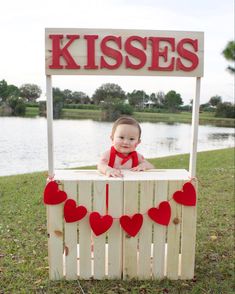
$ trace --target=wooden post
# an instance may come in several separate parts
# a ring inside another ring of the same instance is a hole
[[[196,228],[196,207],[183,207],[183,217],[182,230],[183,232],[181,246],[182,255],[181,264],[181,279],[192,279],[194,275],[195,257]],[[196,89],[195,98],[193,102],[192,119],[192,136],[190,157],[189,170],[189,174],[192,179],[196,176],[196,164],[197,152],[198,130],[199,120],[200,98],[200,90],[201,78],[197,76],[196,81]],[[197,190],[197,186],[194,180],[193,182],[196,190]],[[190,234],[187,233],[190,232]]]
[[[62,221],[63,206],[61,204],[56,206],[51,206],[51,205],[47,207],[47,221],[48,243],[48,253],[49,269],[49,273],[50,279],[54,280],[63,279],[63,243],[62,232],[63,228]],[[48,148],[48,177],[54,177],[54,170],[53,137],[53,106],[52,83],[52,79],[50,75],[46,75],[46,94],[47,102],[46,100],[47,116],[47,126]],[[60,232],[60,235],[57,233]],[[56,236],[55,232],[57,232]]]
[[[196,79],[196,89],[195,98],[193,102],[192,117],[192,136],[191,147],[190,158],[189,169],[190,177],[195,177],[196,173],[196,163],[197,147],[198,131],[199,117],[200,97],[200,85],[201,79],[202,78],[198,77]]]
[[[48,175],[49,177],[53,177],[54,175],[54,162],[53,143],[53,103],[52,84],[52,79],[50,75],[47,75],[46,78],[46,87],[47,107],[47,126],[48,146]]]

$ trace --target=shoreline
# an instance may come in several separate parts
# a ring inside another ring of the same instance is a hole
[[[191,124],[192,120],[192,113],[188,112],[172,113],[145,112],[144,112],[135,112],[131,115],[140,122],[147,122],[156,123],[160,122],[172,124],[178,123],[182,123]],[[74,120],[89,119],[97,121],[107,122],[102,120],[101,110],[74,109],[63,109],[61,117],[58,119],[69,119]],[[220,127],[224,127],[235,128],[235,119],[231,118],[227,118],[215,117],[213,113],[207,112],[203,112],[199,114],[199,125],[204,125]],[[27,107],[25,116],[10,116],[12,115],[6,116],[0,114],[0,117],[13,117],[32,118],[45,117],[43,116],[39,116],[38,107]]]
[[[146,111],[144,112],[134,112],[132,116],[141,122],[150,122],[179,123],[184,123],[191,124],[192,118],[192,113],[190,112],[170,113],[150,112]],[[102,121],[101,117],[101,110],[81,109],[68,109],[64,108],[62,111],[61,119],[90,119],[100,121]],[[209,125],[221,127],[235,127],[235,118],[227,118],[215,117],[213,112],[200,112],[199,115],[199,125]],[[26,107],[26,113],[25,117],[35,117],[39,115],[38,107]]]

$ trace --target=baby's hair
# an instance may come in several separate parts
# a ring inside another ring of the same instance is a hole
[[[112,129],[112,134],[111,136],[113,137],[117,127],[120,125],[124,124],[136,126],[138,128],[139,132],[139,140],[141,136],[141,128],[139,124],[134,118],[126,116],[123,116],[119,118],[114,122]]]

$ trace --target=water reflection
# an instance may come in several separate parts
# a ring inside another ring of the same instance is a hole
[[[6,175],[30,172],[43,170],[47,170],[47,130],[46,119],[43,118],[33,119],[26,118],[0,117],[0,123],[2,131],[0,137],[0,175]],[[54,136],[55,168],[63,168],[90,165],[96,164],[101,154],[110,147],[111,142],[110,137],[112,123],[89,120],[56,120],[54,123]],[[159,157],[190,152],[191,136],[191,125],[178,123],[174,124],[141,122],[142,134],[141,143],[138,147],[138,151],[143,154],[146,158]],[[210,126],[199,126],[198,151],[232,147],[234,146],[234,130],[230,128],[222,128]]]
[[[229,137],[234,138],[235,136],[235,134],[233,133],[229,134],[231,133],[211,133],[213,134],[208,134],[208,140],[222,140],[220,141],[227,139],[229,139]]]
[[[177,150],[180,148],[177,148],[177,143],[178,139],[176,138],[170,137],[168,138],[162,139],[160,143],[159,141],[160,145],[164,148],[167,148],[168,151],[171,152],[175,150]]]

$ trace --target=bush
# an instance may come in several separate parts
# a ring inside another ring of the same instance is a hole
[[[67,109],[83,109],[94,110],[98,110],[102,107],[92,104],[64,104],[64,108]]]
[[[26,106],[29,107],[38,107],[40,102],[26,102]]]
[[[217,106],[215,116],[218,117],[231,118],[235,118],[235,105],[229,102],[225,102],[223,103],[219,103]]]
[[[19,101],[16,106],[14,110],[14,115],[17,116],[24,116],[26,111],[26,106],[24,102],[23,101]]]
[[[133,109],[129,104],[125,104],[121,99],[116,99],[110,98],[101,104],[102,114],[102,120],[113,121],[115,120],[122,115],[132,115],[133,113]]]
[[[212,112],[210,113],[215,112],[215,108],[210,106],[208,107],[203,108],[203,111],[206,112]]]
[[[183,105],[185,106],[180,106],[179,109],[180,111],[184,111],[191,112],[192,110],[192,106],[190,105]]]
[[[62,98],[57,96],[53,98],[53,118],[56,119],[60,118],[62,113],[63,103]],[[46,101],[40,101],[39,104],[39,114],[40,116],[44,116],[46,117],[47,110],[46,107]]]
[[[58,119],[60,118],[62,113],[62,109],[64,105],[63,103],[63,99],[59,96],[55,96],[54,98],[53,96],[53,117],[54,119]]]
[[[24,116],[26,111],[26,106],[23,100],[17,97],[10,97],[9,99],[8,97],[6,104],[10,107],[12,111],[12,115],[15,116]]]
[[[40,101],[39,104],[39,116],[43,116],[46,117],[46,101]]]
[[[133,110],[136,112],[140,112],[155,113],[169,113],[169,110],[165,108],[160,107],[146,108],[143,109],[142,107],[137,107]]]

